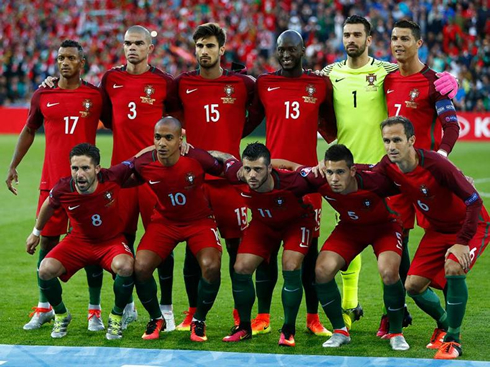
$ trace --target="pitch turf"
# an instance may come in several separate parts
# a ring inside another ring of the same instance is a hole
[[[1,288],[0,305],[0,344],[94,346],[110,346],[250,352],[261,353],[276,353],[398,357],[431,358],[435,352],[424,349],[434,329],[434,322],[419,310],[411,300],[406,299],[415,323],[404,331],[411,348],[408,352],[395,352],[390,349],[388,342],[375,337],[382,305],[381,285],[372,251],[369,247],[363,254],[363,265],[360,281],[360,300],[366,316],[353,325],[352,344],[332,351],[321,347],[326,338],[309,335],[305,331],[305,306],[301,306],[297,324],[296,349],[281,348],[277,345],[283,314],[280,299],[281,278],[277,284],[272,306],[272,333],[237,344],[222,343],[221,338],[227,334],[232,324],[232,299],[227,267],[223,266],[222,277],[222,286],[214,307],[208,316],[207,325],[208,343],[191,343],[187,332],[175,332],[164,334],[158,341],[145,341],[141,339],[147,320],[147,314],[137,300],[140,320],[130,325],[121,341],[107,341],[103,332],[94,333],[87,331],[86,315],[88,296],[84,271],[77,273],[68,284],[63,284],[65,303],[73,316],[67,337],[60,340],[52,340],[49,335],[52,325],[45,325],[41,329],[27,332],[21,328],[28,319],[29,310],[37,301],[37,287],[35,275],[36,256],[30,256],[25,251],[25,239],[33,228],[43,153],[44,137],[40,134],[19,168],[19,194],[16,198],[4,187],[0,192],[1,211],[0,222],[0,235],[2,254],[0,269]],[[463,359],[476,360],[490,360],[486,347],[490,342],[489,334],[490,314],[488,307],[490,297],[489,282],[485,272],[490,265],[489,254],[483,254],[467,279],[470,297],[462,330],[464,352]],[[468,175],[472,176],[485,201],[490,207],[490,167],[488,161],[490,143],[472,143],[458,142],[450,159]],[[174,308],[176,322],[180,322],[187,307],[182,277],[183,245],[179,245],[175,253]],[[5,177],[17,137],[3,134],[0,138],[0,165]],[[111,278],[106,272],[102,296],[103,315],[105,324],[113,302]],[[98,136],[98,145],[101,149],[103,166],[109,166],[112,140],[109,135]],[[324,202],[321,243],[332,229],[334,216],[332,211]],[[412,256],[422,232],[417,229],[411,233],[410,250]],[[322,310],[319,314],[326,326],[330,326]],[[320,157],[327,145],[319,144]],[[222,264],[227,264],[228,260],[225,252]]]

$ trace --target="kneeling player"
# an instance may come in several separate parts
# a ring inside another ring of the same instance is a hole
[[[202,275],[199,284],[197,309],[191,324],[191,341],[202,342],[207,340],[205,332],[205,319],[215,300],[220,286],[220,271],[222,250],[217,228],[203,188],[205,173],[219,175],[222,171],[222,165],[205,151],[193,149],[185,156],[181,156],[180,148],[182,141],[182,128],[179,120],[172,117],[165,117],[156,123],[154,131],[154,149],[145,152],[133,160],[135,171],[140,180],[148,183],[159,200],[152,219],[138,247],[135,266],[136,289],[141,302],[150,315],[150,320],[142,339],[158,339],[160,331],[166,328],[158,302],[153,272],[168,257],[179,242],[185,241],[199,263]]]
[[[88,265],[98,265],[115,275],[114,287],[115,304],[109,317],[106,339],[122,339],[121,321],[124,308],[130,298],[134,284],[132,275],[134,262],[131,252],[125,243],[125,239],[122,233],[122,221],[117,211],[116,201],[122,184],[130,178],[132,171],[126,164],[117,165],[108,170],[99,168],[100,154],[98,148],[87,143],[83,143],[74,147],[70,153],[71,177],[62,178],[53,188],[41,209],[33,231],[26,241],[28,253],[33,254],[40,240],[40,233],[45,225],[56,209],[62,207],[67,213],[73,229],[46,257],[41,263],[39,271],[40,284],[55,312],[55,320],[51,337],[61,338],[67,335],[67,328],[72,318],[62,300],[62,290],[58,277],[66,282],[80,269]]]

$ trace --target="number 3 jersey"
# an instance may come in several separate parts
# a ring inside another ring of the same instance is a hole
[[[29,129],[37,130],[44,124],[45,138],[45,154],[40,186],[40,190],[50,190],[60,178],[70,176],[69,153],[75,145],[85,142],[95,144],[96,132],[101,115],[103,102],[102,94],[98,88],[86,82],[82,81],[81,85],[76,89],[62,89],[57,86],[53,88],[40,88],[33,94],[26,125]]]
[[[215,159],[204,150],[196,149],[191,149],[187,156],[181,156],[173,166],[164,166],[158,160],[156,150],[147,152],[132,160],[137,177],[140,181],[147,182],[158,198],[158,202],[155,211],[166,219],[184,224],[196,220],[206,218],[212,215],[212,211],[203,187],[205,173],[219,175],[222,171],[222,164]]]
[[[69,218],[72,229],[69,236],[87,242],[102,242],[107,241],[121,234],[123,229],[123,223],[118,211],[117,200],[121,187],[129,178],[133,172],[131,163],[127,162],[115,166],[109,169],[101,169],[97,177],[98,182],[96,190],[90,194],[80,194],[76,189],[75,182],[71,177],[67,177],[60,179],[50,192],[49,199],[49,205],[54,209],[61,207],[65,210]],[[69,166],[66,161],[64,165]]]

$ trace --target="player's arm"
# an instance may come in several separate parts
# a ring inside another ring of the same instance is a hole
[[[442,126],[443,131],[443,135],[440,147],[439,148],[438,153],[446,157],[452,150],[459,136],[460,126],[459,126],[455,108],[451,100],[444,97],[435,102],[435,107],[438,118]]]
[[[17,189],[12,184],[14,180],[17,185],[18,183],[18,175],[17,168],[20,163],[30,148],[34,140],[36,130],[42,125],[43,117],[39,106],[40,92],[34,94],[31,100],[31,104],[28,117],[27,122],[20,134],[9,167],[6,180],[6,184],[9,190],[15,195],[17,195]]]
[[[242,138],[247,136],[250,134],[261,124],[265,117],[265,110],[263,105],[261,101],[260,101],[258,89],[259,88],[260,78],[255,82],[253,100],[248,109],[248,113],[242,135]]]
[[[102,96],[102,109],[100,119],[106,128],[112,130],[112,121],[113,117],[112,110],[113,108],[112,103],[106,88],[107,74],[106,72],[102,78],[102,79],[98,88]]]
[[[337,138],[337,129],[336,116],[334,111],[333,88],[332,84],[329,78],[324,78],[326,85],[326,94],[325,99],[320,106],[319,110],[318,131],[325,140],[326,142],[330,143]]]
[[[206,151],[198,148],[191,148],[188,153],[187,157],[192,158],[198,161],[202,167],[205,173],[215,176],[221,176],[223,172],[224,167],[222,162],[214,157]]]
[[[44,227],[48,221],[54,213],[55,209],[50,205],[50,199],[48,196],[41,207],[37,220],[32,232],[28,237],[26,241],[26,249],[27,253],[31,254],[31,255],[35,253],[35,250],[38,245],[40,241],[40,235]]]
[[[182,126],[184,127],[184,116],[183,109],[181,101],[179,97],[179,84],[182,73],[175,79],[168,74],[169,78],[166,79],[167,83],[167,88],[165,102],[164,101],[165,109],[164,116],[171,116],[176,118],[182,122]]]
[[[223,163],[228,160],[231,159],[236,159],[236,157],[235,157],[231,154],[219,151],[213,150],[209,150],[208,153],[213,157]]]
[[[304,166],[302,165],[288,160],[282,159],[272,159],[271,162],[273,168],[280,169],[284,169],[292,171],[295,171],[299,168]]]

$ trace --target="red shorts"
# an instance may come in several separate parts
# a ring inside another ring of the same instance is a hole
[[[412,202],[407,195],[403,194],[398,194],[400,195],[392,196],[387,198],[387,202],[391,210],[395,211],[399,216],[399,220],[401,221],[403,229],[409,230],[414,228],[415,218],[417,218],[417,224],[422,228],[428,228],[429,224],[422,213],[417,208]]]
[[[157,200],[156,196],[147,183],[144,184],[136,187],[128,188],[121,190],[118,199],[119,210],[124,226],[124,232],[129,234],[136,233],[138,222],[140,212],[145,229],[150,222]]]
[[[320,235],[321,220],[322,204],[322,198],[321,194],[317,193],[313,193],[304,196],[304,202],[312,205],[314,210],[316,223],[315,228],[314,228],[312,237],[317,239]]]
[[[172,222],[162,218],[157,218],[148,225],[139,245],[136,251],[147,250],[154,252],[164,261],[177,245],[180,242],[186,241],[190,249],[195,256],[201,249],[212,247],[222,251],[219,234],[214,220],[210,218],[206,218],[188,223],[184,223]]]
[[[374,252],[377,258],[382,252],[389,251],[395,252],[401,256],[402,252],[402,227],[396,222],[392,222],[375,225],[358,226],[350,224],[343,224],[340,222],[335,228],[322,247],[321,251],[331,251],[337,253],[345,260],[346,264],[342,270],[346,270],[351,261],[371,243]]]
[[[98,265],[113,274],[111,266],[113,259],[118,255],[125,254],[133,257],[131,251],[127,245],[124,236],[121,235],[111,240],[103,242],[95,243],[86,242],[67,234],[62,241],[49,252],[46,258],[53,258],[61,262],[66,271],[60,278],[62,281],[66,282],[80,269],[88,265]]]
[[[48,221],[43,229],[41,233],[42,236],[60,236],[68,232],[68,217],[63,207],[59,207],[59,208],[55,210],[53,215]],[[36,215],[37,217],[41,208],[41,207],[44,202],[49,196],[49,190],[41,190],[40,193]]]
[[[457,234],[445,234],[427,229],[420,243],[412,261],[408,274],[420,276],[431,280],[431,286],[440,289],[444,289],[446,282],[444,266],[445,262],[445,255],[448,249],[456,243]],[[490,239],[489,235],[490,223],[479,222],[476,233],[468,244],[470,252],[471,262],[470,269],[473,267],[477,259],[485,249]],[[448,258],[457,262],[459,262],[454,255],[450,254]]]
[[[256,255],[261,257],[268,262],[272,253],[277,252],[282,242],[285,250],[290,250],[302,253],[305,256],[311,243],[312,235],[314,228],[314,224],[310,217],[286,226],[280,230],[272,228],[259,221],[251,221],[248,228],[244,230],[244,235],[241,243],[238,249],[238,253],[247,253]]]
[[[239,192],[239,187],[236,188],[227,181],[222,179],[215,180],[207,180],[204,185],[205,192],[210,202],[221,236],[226,239],[241,238],[243,229],[247,228],[247,207],[244,199]]]

